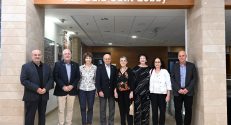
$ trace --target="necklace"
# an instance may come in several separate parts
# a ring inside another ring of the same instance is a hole
[[[122,74],[127,70],[127,67],[121,67],[120,70]]]

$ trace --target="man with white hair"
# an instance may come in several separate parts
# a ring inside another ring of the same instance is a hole
[[[58,119],[59,117],[58,125],[71,125],[72,123],[73,108],[74,106],[75,97],[77,94],[77,83],[79,82],[80,76],[79,66],[77,62],[71,61],[71,51],[68,49],[64,49],[63,52],[63,60],[60,61],[55,63],[54,72],[53,70],[54,79],[56,83],[54,94],[55,95],[58,97]],[[65,116],[65,108],[66,110],[66,117]],[[66,119],[66,123],[65,120],[65,118]]]

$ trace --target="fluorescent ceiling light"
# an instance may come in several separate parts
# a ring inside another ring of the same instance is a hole
[[[108,43],[108,45],[112,45],[112,43]]]
[[[137,37],[138,36],[135,35],[131,36],[131,38],[136,39]]]

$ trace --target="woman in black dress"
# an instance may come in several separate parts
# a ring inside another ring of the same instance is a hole
[[[120,58],[120,64],[121,66],[119,70],[118,68],[117,77],[117,83],[116,87],[114,91],[114,95],[116,99],[117,97],[120,113],[121,121],[121,125],[126,125],[126,119],[128,124],[129,125],[133,125],[133,116],[129,115],[129,107],[131,103],[133,96],[133,74],[131,69],[126,66],[128,62],[126,57],[124,56]]]
[[[147,62],[147,58],[145,55],[141,55],[140,54],[139,59],[140,64],[137,66],[133,68],[133,72],[135,77],[134,88],[134,124],[137,125],[149,125],[150,104],[149,93],[149,75],[150,67],[146,64]]]

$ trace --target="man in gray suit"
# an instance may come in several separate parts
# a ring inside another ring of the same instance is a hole
[[[109,54],[105,54],[103,57],[104,64],[101,65],[97,67],[96,76],[96,86],[99,97],[100,103],[100,125],[114,125],[115,104],[114,95],[114,90],[116,82],[116,70],[117,70],[115,66],[111,65],[111,55]],[[109,116],[107,121],[106,116],[106,115],[107,103],[108,101],[109,109]]]
[[[38,125],[45,125],[45,115],[47,104],[47,102],[49,98],[49,90],[53,88],[53,82],[52,73],[50,67],[46,64],[41,62],[42,55],[40,50],[33,50],[32,53],[32,61],[29,62],[23,65],[21,71],[20,79],[21,83],[24,87],[24,93],[23,100],[25,103],[25,125],[34,125],[34,122],[36,110],[38,110],[39,117],[39,121]]]
[[[194,88],[197,81],[197,72],[194,64],[186,61],[187,56],[185,52],[186,51],[179,51],[178,56],[179,62],[174,65],[173,70],[171,74],[171,80],[173,91],[174,98],[175,114],[176,125],[183,125],[182,114],[182,106],[184,102],[185,112],[184,125],[189,125],[191,124],[192,110],[193,98],[194,92]]]

